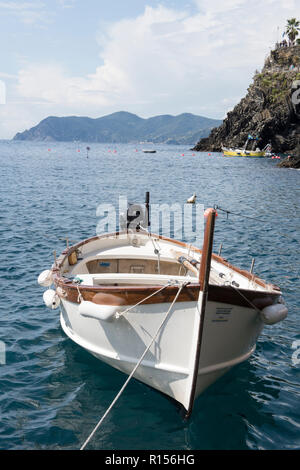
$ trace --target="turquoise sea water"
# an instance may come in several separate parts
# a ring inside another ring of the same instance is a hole
[[[184,423],[173,403],[164,396],[134,380],[130,384],[90,444],[90,449],[176,449],[180,450],[215,449],[300,449],[299,385],[300,368],[293,342],[300,339],[299,322],[299,191],[300,171],[276,168],[276,160],[262,159],[224,158],[219,154],[196,153],[179,146],[156,146],[157,154],[144,154],[139,145],[91,144],[90,156],[86,159],[86,144],[10,142],[2,141],[0,145],[0,340],[6,344],[6,364],[0,364],[0,449],[76,449],[80,447],[125,381],[123,374],[101,363],[68,339],[61,330],[58,310],[52,311],[43,306],[42,291],[36,281],[38,274],[52,265],[53,249],[60,253],[65,246],[62,237],[78,240],[95,235],[97,223],[96,209],[99,203],[118,203],[118,195],[126,195],[130,201],[143,201],[145,191],[150,190],[152,203],[173,202],[183,203],[196,191],[199,202],[210,208],[213,204],[257,219],[228,216],[219,211],[215,235],[215,252],[223,242],[223,256],[240,267],[250,269],[252,256],[256,258],[255,272],[263,278],[281,286],[289,311],[288,319],[278,325],[265,327],[253,356],[246,362],[237,366],[197,399],[191,419]]]

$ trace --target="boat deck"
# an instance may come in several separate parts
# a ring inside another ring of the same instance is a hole
[[[198,284],[199,270],[201,259],[201,252],[190,245],[175,242],[170,239],[160,238],[156,235],[140,233],[133,236],[123,237],[116,239],[116,237],[94,238],[79,246],[80,254],[74,265],[70,265],[66,256],[62,264],[61,269],[63,276],[72,279],[79,276],[82,285],[90,286],[130,284],[141,285],[163,285],[169,282],[181,282],[186,280],[193,284]],[[246,271],[238,270],[221,258],[215,257],[211,262],[209,284],[216,286],[223,286],[230,285],[238,288],[259,291],[273,291],[273,286],[266,284]],[[181,257],[192,262],[193,266],[187,267],[177,260]]]

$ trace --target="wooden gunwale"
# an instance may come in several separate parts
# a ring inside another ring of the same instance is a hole
[[[124,305],[134,305],[142,300],[162,287],[161,285],[143,286],[114,286],[100,285],[95,287],[91,286],[76,285],[66,282],[61,278],[54,278],[55,285],[60,287],[65,292],[64,299],[74,303],[79,303],[78,296],[78,287],[84,300],[93,301],[93,297],[99,292],[114,295],[118,298],[122,297],[124,301]],[[246,307],[251,307],[250,302],[258,308],[262,308],[273,304],[280,294],[242,289],[239,289],[241,296],[236,290],[229,286],[221,286],[209,285],[208,294],[208,301],[216,302]],[[178,290],[178,286],[167,286],[164,290],[143,302],[146,304],[167,303],[173,300]],[[196,302],[199,296],[200,284],[196,283],[185,286],[179,296],[176,302]],[[112,296],[110,302],[106,302],[107,305],[113,305]]]
[[[95,294],[100,292],[112,294],[121,295],[124,299],[125,305],[133,305],[160,288],[162,285],[136,286],[111,286],[103,285],[93,286],[79,285],[80,292],[84,300],[91,300]],[[61,287],[65,292],[64,299],[77,303],[78,292],[77,285],[63,276],[60,271],[66,259],[70,254],[86,244],[104,238],[111,238],[126,234],[126,232],[117,232],[99,236],[95,236],[84,240],[63,251],[61,255],[56,259],[56,264],[52,266],[53,276],[55,285]],[[279,287],[269,284],[247,271],[237,268],[218,255],[212,254],[212,259],[253,281],[265,288],[271,287],[274,292],[264,292],[245,289],[238,290],[252,303],[263,301],[265,307],[267,298],[271,299],[268,305],[271,305],[281,292]],[[236,290],[229,286],[221,286],[209,285],[208,296],[208,300],[218,302],[249,307],[249,304]],[[148,299],[145,303],[159,303],[172,302],[179,287],[175,286],[168,286],[160,293]],[[197,301],[199,294],[200,284],[197,282],[192,284],[188,284],[182,291],[177,300],[178,302]],[[156,234],[151,234],[153,237],[187,248],[196,253],[202,254],[202,250],[196,247],[190,246],[186,243]],[[142,233],[148,235],[147,231]]]

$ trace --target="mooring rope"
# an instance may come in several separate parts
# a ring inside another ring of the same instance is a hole
[[[100,420],[84,443],[79,450],[84,450],[87,445],[98,429],[117,401],[121,395],[131,379],[143,360],[150,348],[154,342],[158,334],[165,323],[181,291],[186,284],[186,282],[180,284],[178,291],[164,318],[157,330],[150,343],[144,352],[136,365],[120,390]]]
[[[230,283],[226,285],[232,288],[247,302],[257,313],[261,313],[261,310],[257,308],[254,304],[241,293],[239,289]]]
[[[231,211],[231,210],[224,209],[219,206],[215,204],[214,207],[215,210],[218,210],[223,212],[226,213],[227,219],[229,214],[239,217],[257,221],[261,222],[265,224],[268,222],[265,218],[261,217],[253,217],[247,216],[243,214]],[[291,236],[284,233],[279,233],[279,235],[286,238],[291,240],[295,240],[295,237],[291,237]]]
[[[77,302],[80,303],[84,300],[82,295],[79,289],[79,285],[76,283],[76,287],[78,292]]]
[[[228,214],[230,214],[244,218],[255,220],[259,220],[263,222],[265,222],[265,220],[259,217],[252,217],[244,215],[245,214],[238,213],[224,209],[217,205],[214,205],[214,209],[217,210],[219,210],[226,213],[228,219]]]
[[[156,291],[145,298],[144,298],[133,306],[132,306],[128,308],[124,311],[118,312],[116,314],[116,318],[118,318],[126,313],[130,311],[147,300],[153,296],[157,294],[163,290],[171,285],[170,281],[169,283],[165,285]]]

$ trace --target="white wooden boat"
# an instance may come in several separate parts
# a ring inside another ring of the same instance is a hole
[[[257,339],[265,324],[273,324],[285,318],[288,313],[279,288],[260,279],[251,273],[233,266],[220,256],[212,254],[213,235],[215,211],[211,209],[207,222],[202,250],[182,242],[153,234],[143,230],[133,233],[105,234],[88,239],[64,250],[50,270],[42,272],[39,278],[39,284],[49,287],[54,284],[55,288],[46,290],[44,294],[45,304],[52,308],[60,307],[61,326],[70,339],[104,362],[129,375],[154,337],[155,340],[135,373],[134,377],[180,402],[186,410],[186,416],[190,415],[196,397],[232,367],[248,359],[255,349]]]

